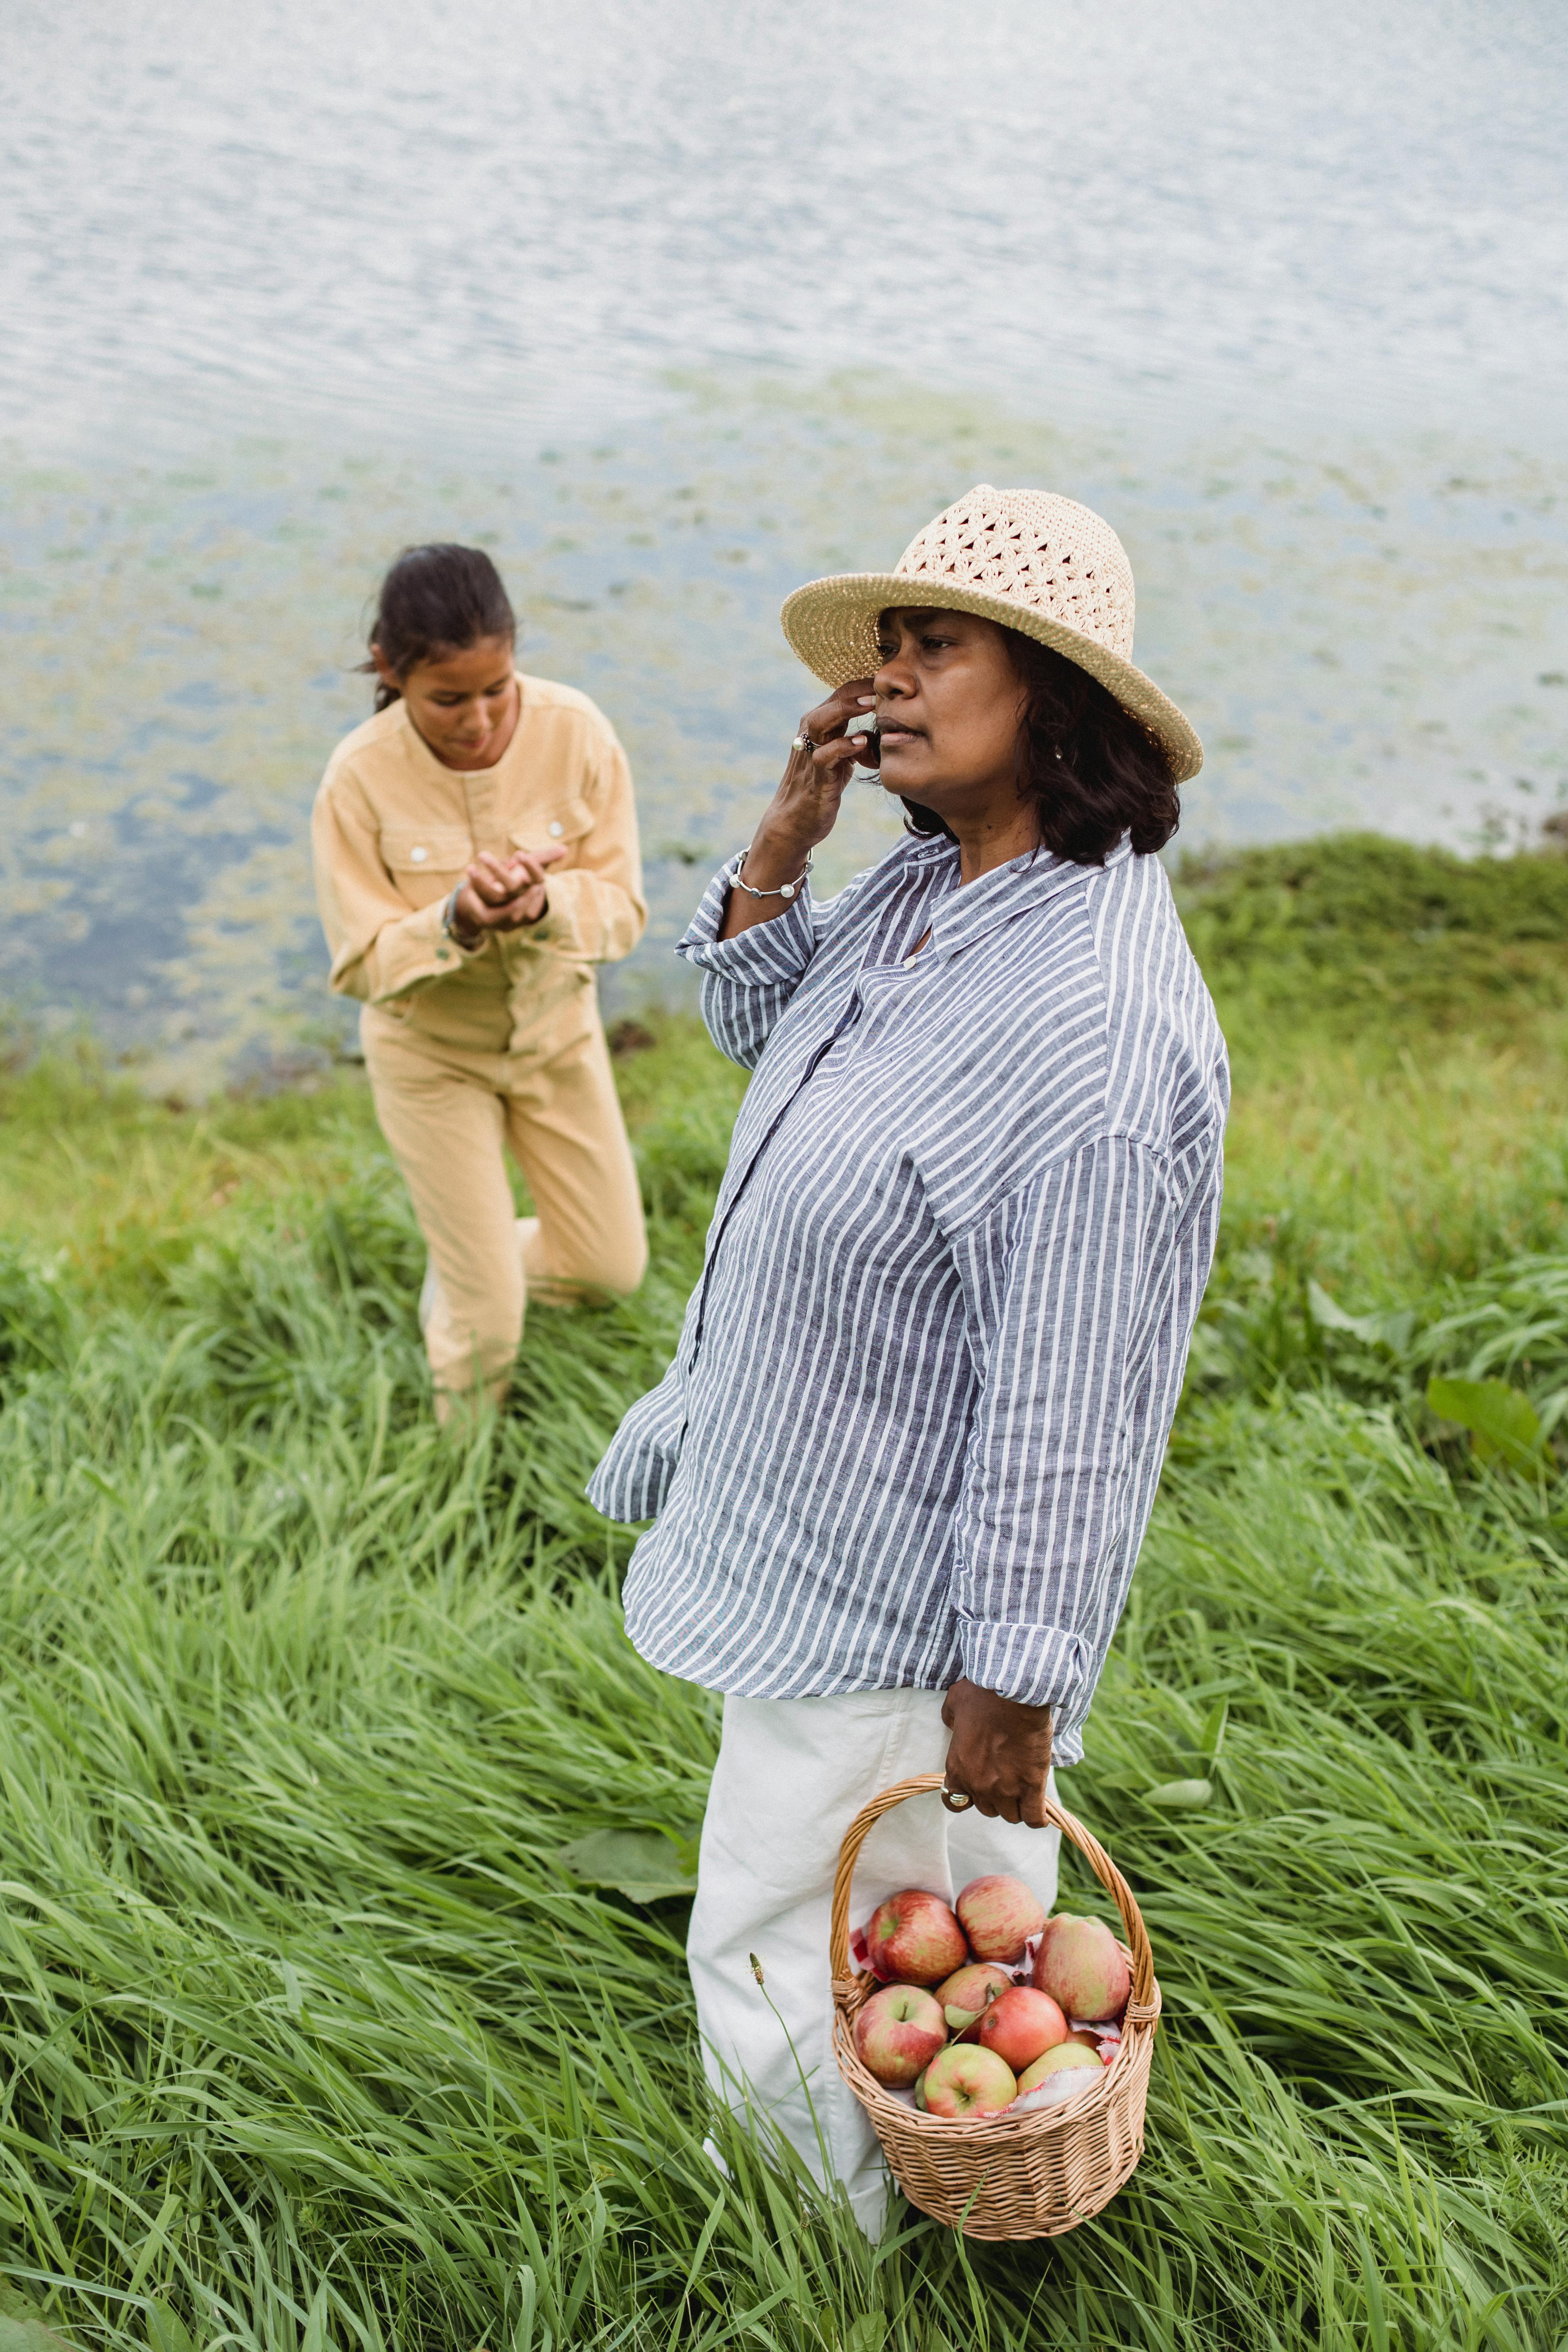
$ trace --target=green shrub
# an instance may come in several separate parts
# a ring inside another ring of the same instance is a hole
[[[1508,1037],[1522,1012],[1568,1010],[1568,858],[1552,856],[1468,859],[1372,835],[1344,834],[1182,865],[1177,894],[1189,936],[1226,1021],[1283,1054],[1313,1034],[1350,1039],[1371,1050],[1394,1050],[1412,1036],[1458,1028]]]

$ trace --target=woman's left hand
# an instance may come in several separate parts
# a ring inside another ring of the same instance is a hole
[[[962,1678],[948,1690],[942,1718],[952,1734],[944,1773],[949,1791],[971,1796],[976,1810],[988,1817],[1045,1827],[1044,1804],[1052,1751],[1051,1708],[1012,1700]]]

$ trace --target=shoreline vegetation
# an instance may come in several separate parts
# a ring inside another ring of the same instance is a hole
[[[615,1595],[631,1539],[591,1511],[581,1486],[625,1403],[661,1370],[693,1273],[743,1079],[683,1017],[629,1024],[617,1063],[649,1213],[653,1271],[637,1300],[573,1316],[534,1311],[507,1412],[457,1445],[430,1424],[414,1310],[423,1251],[357,1075],[302,1094],[172,1111],[76,1057],[17,1062],[0,1097],[0,2350],[565,2352],[565,2347],[778,2347],[792,2352],[1555,2352],[1568,2326],[1568,858],[1458,859],[1362,835],[1187,864],[1178,895],[1235,1054],[1224,1234],[1153,1524],[1066,1802],[1100,1835],[1139,1893],[1164,1993],[1142,2168],[1103,2216],[1059,2242],[968,2247],[916,2214],[878,2251],[795,2168],[705,2106],[680,1950],[718,1703],[647,1669],[624,1643]],[[1500,1383],[1529,1403],[1503,1447],[1436,1411],[1431,1380]],[[1064,1857],[1064,1902],[1105,1907]]]

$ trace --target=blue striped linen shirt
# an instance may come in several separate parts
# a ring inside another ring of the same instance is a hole
[[[1081,1731],[1146,1526],[1216,1234],[1228,1081],[1224,1041],[1159,861],[1121,845],[1100,869],[1036,853],[962,887],[954,845],[910,836],[826,905],[803,893],[771,922],[719,940],[731,868],[712,880],[678,951],[701,970],[703,1018],[721,1051],[756,1072],[739,1115],[698,1285],[667,1377],[629,1411],[587,1491],[611,1518],[657,1521],[637,1545],[625,1584],[626,1624],[636,1648],[660,1669],[729,1694],[784,1698],[889,1687],[944,1688],[958,1677],[1054,1709],[1058,1760],[1081,1756]]]

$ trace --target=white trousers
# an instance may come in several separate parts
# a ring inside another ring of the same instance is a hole
[[[944,1768],[949,1735],[941,1719],[942,1692],[891,1690],[795,1701],[725,1697],[721,1743],[704,1822],[688,1955],[710,2084],[739,2114],[750,2106],[794,2145],[820,2183],[824,2171],[817,2135],[867,2235],[879,2236],[887,2214],[889,2180],[874,2131],[837,2070],[831,2045],[832,2008],[828,1937],[833,1881],[840,1842],[858,1810],[893,1781]],[[1026,1881],[1048,1911],[1055,1903],[1059,1833],[946,1811],[935,1793],[897,1806],[875,1825],[860,1853],[850,1908],[850,1928],[863,1924],[879,1901],[905,1886],[922,1886],[950,1901],[973,1876],[1005,1872]],[[765,1972],[765,1993],[751,1969],[754,1953]]]

